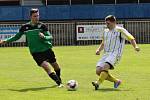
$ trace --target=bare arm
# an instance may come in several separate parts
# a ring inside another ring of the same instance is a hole
[[[135,39],[131,39],[133,40],[130,40],[131,45],[133,46],[136,51],[140,51],[140,49],[136,43]]]
[[[0,40],[0,44],[3,44],[7,42],[3,40]]]
[[[96,55],[100,55],[100,53],[104,48],[104,42],[102,40],[102,42],[99,47],[98,47],[96,51]]]

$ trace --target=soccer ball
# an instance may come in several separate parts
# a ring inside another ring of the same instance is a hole
[[[66,85],[67,90],[70,91],[76,91],[78,87],[78,82],[75,80],[69,80]]]

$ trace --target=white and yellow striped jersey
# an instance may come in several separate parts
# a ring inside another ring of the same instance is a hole
[[[134,39],[134,38],[125,28],[118,26],[116,26],[113,30],[105,29],[103,35],[104,49],[104,53],[114,53],[118,55],[116,56],[121,56],[122,54],[123,49],[125,44],[125,40],[131,41],[130,40]]]

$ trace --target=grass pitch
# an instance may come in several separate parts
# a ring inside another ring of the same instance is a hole
[[[79,84],[79,87],[77,91],[67,91],[66,88],[59,88],[55,87],[55,84],[40,67],[37,66],[30,55],[28,48],[0,48],[0,100],[150,100],[150,44],[139,45],[142,51],[138,53],[134,51],[131,45],[125,45],[123,56],[120,62],[116,67],[115,70],[111,71],[112,74],[123,81],[122,85],[118,89],[114,89],[112,83],[105,81],[98,91],[95,91],[92,85],[91,86],[91,81],[98,79],[95,73],[95,67],[96,63],[101,57],[95,55],[95,51],[98,46],[79,46],[57,47],[53,48],[57,57],[57,59],[62,68],[62,78],[64,83],[71,79],[77,80]]]

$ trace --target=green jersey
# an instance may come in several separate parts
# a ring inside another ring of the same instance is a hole
[[[49,32],[47,26],[42,23],[40,23],[40,22],[35,25],[32,25],[30,21],[29,23],[27,23],[21,27],[18,33],[14,36],[7,39],[6,38],[6,42],[12,42],[17,40],[20,39],[23,34],[26,35],[27,42],[31,53],[42,52],[49,49],[50,48],[52,48],[52,42],[51,44],[52,36]],[[39,35],[40,32],[44,34],[44,38],[41,38]]]

